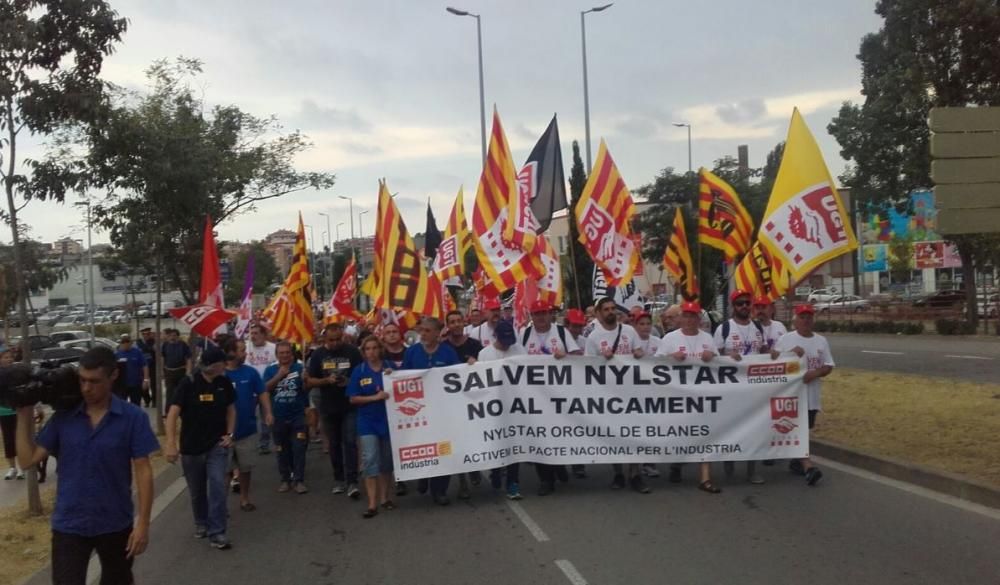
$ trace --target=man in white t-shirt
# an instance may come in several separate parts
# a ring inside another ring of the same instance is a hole
[[[519,340],[527,355],[550,355],[557,359],[562,359],[569,354],[578,354],[582,352],[563,325],[553,324],[552,314],[553,308],[547,301],[535,300],[529,308],[531,323],[520,332]],[[546,496],[554,493],[556,479],[562,482],[568,481],[568,474],[565,466],[536,463],[535,467],[539,480],[538,496]]]
[[[763,296],[759,296],[753,299],[753,311],[754,319],[760,324],[764,338],[765,344],[765,349],[769,351],[774,348],[775,344],[787,331],[786,327],[780,322],[773,320],[774,309],[773,302],[767,297]]]
[[[828,342],[824,337],[813,332],[815,308],[809,303],[796,306],[795,311],[794,331],[787,333],[777,343],[772,353],[772,358],[776,359],[783,352],[793,352],[800,357],[805,357],[807,364],[803,382],[807,385],[808,409],[808,422],[810,430],[814,427],[816,417],[821,408],[821,378],[828,376],[832,371],[835,365]],[[793,472],[804,473],[808,485],[813,486],[822,478],[822,472],[812,464],[808,457],[798,461],[793,461],[791,467]]]
[[[632,326],[618,323],[617,307],[613,298],[604,297],[596,303],[596,323],[591,333],[587,336],[583,355],[600,356],[610,360],[616,355],[632,355],[638,359],[644,355],[639,345],[639,338]],[[633,490],[643,494],[651,493],[642,476],[639,463],[626,465],[613,464],[614,476],[611,488],[616,490],[624,488],[626,484],[626,472]]]
[[[255,323],[250,328],[250,337],[251,343],[246,344],[246,355],[245,364],[254,368],[263,379],[264,370],[271,364],[276,362],[275,344],[267,340],[267,331],[263,324]],[[271,429],[264,421],[263,411],[261,410],[258,417],[260,428],[258,444],[258,453],[263,454],[270,454]]]
[[[730,296],[733,309],[733,314],[732,318],[720,324],[716,329],[714,335],[714,342],[720,353],[738,361],[745,355],[767,353],[763,330],[759,323],[751,320],[752,294],[744,290],[736,290]],[[746,466],[747,478],[750,483],[757,485],[765,483],[764,478],[756,472],[756,462],[748,461]],[[723,464],[726,475],[733,475],[735,467],[734,463],[728,461]]]
[[[633,326],[636,331],[638,338],[638,348],[640,348],[645,356],[654,356],[657,352],[661,338],[655,334],[653,328],[653,322],[651,314],[644,311],[640,311],[633,315]]]
[[[485,347],[491,344],[495,339],[495,328],[501,319],[501,304],[499,298],[493,297],[485,300],[483,310],[488,312],[488,318],[477,326],[471,328],[466,332],[467,336],[480,342]]]
[[[661,340],[657,355],[669,357],[679,362],[696,361],[709,362],[717,356],[717,352],[715,342],[710,334],[700,329],[701,306],[698,302],[688,301],[680,305],[679,328],[665,335]],[[700,478],[699,489],[712,494],[720,493],[721,489],[714,485],[711,480],[711,468],[709,463],[700,463]],[[675,463],[670,466],[669,480],[674,483],[681,483],[681,464]]]
[[[465,327],[465,335],[471,336],[471,332],[482,324],[484,320],[481,309],[473,308],[469,310],[468,323]]]

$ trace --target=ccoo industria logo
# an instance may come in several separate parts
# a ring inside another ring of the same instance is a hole
[[[748,383],[780,383],[787,382],[787,375],[799,372],[799,364],[796,360],[786,362],[775,362],[751,365],[747,367],[747,379]]]
[[[771,428],[780,433],[786,435],[798,427],[796,420],[799,415],[799,397],[773,397],[770,399],[771,421],[772,421]]]

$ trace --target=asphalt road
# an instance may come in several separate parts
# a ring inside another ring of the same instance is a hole
[[[652,480],[653,495],[610,491],[608,466],[590,466],[591,477],[562,486],[553,497],[535,497],[534,470],[522,469],[526,499],[514,506],[484,484],[474,491],[472,500],[441,508],[415,493],[398,499],[399,509],[362,520],[363,503],[330,494],[331,480],[325,457],[313,445],[307,473],[312,492],[306,495],[277,494],[273,456],[261,456],[257,479],[257,512],[239,512],[235,495],[230,498],[232,550],[218,552],[194,537],[187,492],[181,492],[154,521],[150,549],[136,563],[137,583],[206,583],[419,584],[629,584],[654,583],[771,585],[778,584],[995,584],[1000,582],[1000,559],[995,550],[1000,538],[1000,512],[966,504],[954,505],[939,498],[866,478],[864,473],[839,471],[827,462],[824,482],[812,489],[779,466],[764,469],[769,482],[761,487],[719,477],[724,493],[713,496],[696,491],[689,466],[684,484],[669,484],[665,478]],[[160,482],[160,490],[180,475],[172,468]],[[46,584],[48,575],[37,575],[31,584]]]
[[[827,334],[837,366],[880,371],[887,371],[988,383],[1000,383],[1000,338],[984,337],[955,337],[932,335],[907,336],[839,334]]]

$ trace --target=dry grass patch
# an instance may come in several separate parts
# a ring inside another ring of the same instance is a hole
[[[817,422],[815,436],[864,451],[955,473],[1000,487],[1000,451],[997,447],[1000,436],[1000,384],[986,384],[910,375],[838,368],[824,381],[823,396],[824,409]]]

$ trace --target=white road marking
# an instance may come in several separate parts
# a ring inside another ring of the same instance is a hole
[[[981,356],[963,355],[945,355],[945,357],[950,358],[962,359],[983,360],[991,361],[995,358]]]
[[[507,504],[538,542],[546,542],[550,540],[548,536],[523,508],[521,505],[513,501],[508,501]]]
[[[150,522],[152,523],[186,488],[186,479],[182,476],[177,479],[158,496],[154,500],[152,508]],[[100,579],[101,570],[100,563],[94,554],[91,559],[88,569],[86,581],[89,585],[96,585]]]
[[[830,468],[923,497],[995,520],[1000,521],[1000,509],[996,509],[944,494],[929,489],[886,477],[864,470],[812,455],[811,459],[823,466]]]
[[[565,559],[555,560],[556,565],[573,585],[588,585],[588,583],[570,561]]]
[[[877,354],[882,355],[904,355],[904,352],[885,351],[863,350],[861,350],[861,353]]]

